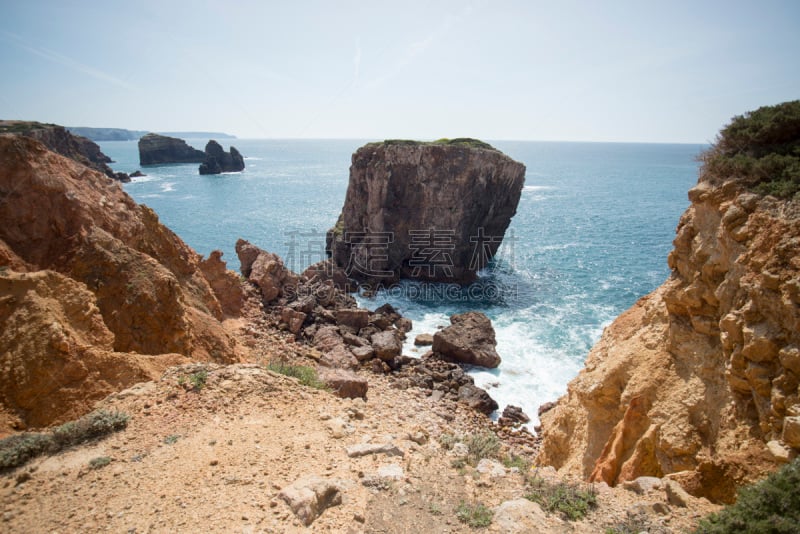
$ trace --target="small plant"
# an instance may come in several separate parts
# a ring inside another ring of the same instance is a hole
[[[0,471],[20,466],[35,457],[46,453],[51,454],[62,450],[123,429],[127,426],[130,417],[125,413],[97,410],[77,420],[66,423],[55,428],[48,432],[37,433],[27,432],[8,437],[0,441]]]
[[[199,391],[205,386],[208,376],[208,372],[205,370],[201,370],[196,372],[191,375],[189,380],[192,387],[195,391]]]
[[[472,505],[466,503],[462,501],[455,510],[457,518],[462,522],[473,528],[480,528],[490,526],[493,516],[493,511],[480,503]]]
[[[455,443],[459,442],[460,438],[455,434],[444,433],[439,436],[438,440],[443,449],[447,450],[451,450]]]
[[[625,520],[605,530],[605,534],[639,534],[643,532],[654,534],[662,531],[659,529],[654,529],[652,525],[643,514],[631,514],[629,513]]]
[[[529,491],[524,497],[529,500],[540,504],[545,511],[560,513],[565,519],[573,521],[581,519],[586,516],[591,509],[597,506],[597,496],[592,486],[586,487],[580,485],[563,482],[550,482],[535,474],[528,479]]]
[[[112,460],[109,456],[102,456],[94,458],[89,461],[89,466],[94,469],[99,469],[106,466],[110,464]]]
[[[513,454],[503,456],[502,461],[503,465],[507,468],[516,468],[523,473],[527,473],[530,469],[532,464],[530,460],[524,457]]]
[[[177,434],[172,434],[167,436],[166,436],[163,441],[166,444],[171,445],[175,443],[179,440],[181,436]]]
[[[436,516],[442,515],[443,513],[442,509],[441,508],[438,503],[434,502],[430,502],[428,509],[430,514]]]
[[[485,431],[481,433],[468,435],[464,440],[468,450],[467,462],[474,467],[484,458],[490,458],[496,456],[500,448],[500,441],[496,434],[490,431]]]
[[[770,475],[759,483],[740,489],[736,503],[725,508],[721,511],[702,520],[694,533],[699,534],[712,534],[733,532],[754,533],[767,532],[777,534],[797,533],[800,520],[800,457]]]
[[[287,376],[295,378],[303,385],[316,389],[327,390],[327,386],[319,380],[316,371],[312,368],[307,366],[293,365],[282,362],[271,362],[267,367],[268,370]]]

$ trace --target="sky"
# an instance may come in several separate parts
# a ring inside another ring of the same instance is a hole
[[[115,127],[156,131],[222,131],[243,138],[350,138],[355,139],[473,137],[490,140],[522,140],[708,143],[731,117],[759,107],[800,98],[800,2],[796,0],[726,1],[570,1],[506,0],[416,1],[184,1],[174,0],[140,1],[0,0],[0,118],[36,120],[71,126]]]

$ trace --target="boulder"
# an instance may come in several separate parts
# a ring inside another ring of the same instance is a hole
[[[511,405],[507,405],[504,409],[501,416],[497,422],[501,425],[508,425],[508,426],[520,424],[524,424],[530,422],[530,418],[524,413],[520,407]]]
[[[297,480],[280,491],[279,497],[287,503],[292,511],[305,526],[311,525],[315,519],[321,515],[326,508],[342,504],[341,488],[338,482],[320,477],[315,475],[311,475]]]
[[[483,314],[479,312],[469,312],[451,316],[451,325],[435,333],[433,337],[433,351],[440,354],[447,360],[465,364],[494,368],[500,364],[501,360],[495,349],[496,345],[495,333],[490,320]]]
[[[138,144],[140,165],[155,165],[177,163],[199,163],[203,161],[205,157],[205,153],[188,145],[184,140],[152,133],[148,133],[139,139]]]
[[[295,297],[299,280],[297,276],[285,267],[284,263],[278,255],[265,251],[240,238],[236,244],[236,251],[240,261],[242,274],[258,287],[265,303],[269,303],[283,295]]]
[[[311,283],[318,282],[329,282],[337,289],[341,291],[349,292],[357,289],[350,283],[344,269],[336,265],[332,260],[328,259],[314,264],[308,267],[301,275]]]
[[[290,332],[296,335],[299,333],[307,316],[305,313],[293,309],[289,307],[283,307],[281,311],[281,321],[286,324]]]
[[[368,384],[367,380],[359,376],[354,372],[343,369],[335,369],[321,366],[318,370],[319,379],[324,383],[338,396],[342,398],[361,398],[366,399],[368,388]]]
[[[489,415],[499,407],[496,401],[484,390],[472,384],[465,384],[458,389],[458,401],[467,405],[479,412]]]
[[[352,158],[349,183],[343,208],[338,223],[328,232],[328,248],[336,265],[346,269],[349,277],[363,283],[389,283],[402,277],[465,284],[475,280],[477,271],[484,267],[496,252],[519,202],[524,181],[525,167],[487,144],[476,140],[458,139],[427,143],[408,141],[389,141],[367,144],[356,151]]]
[[[388,361],[400,355],[402,347],[395,334],[389,331],[384,331],[372,335],[371,338],[372,347],[377,357],[384,361]]]
[[[367,309],[359,309],[340,309],[335,312],[336,320],[337,324],[352,328],[357,332],[368,325],[370,313]]]
[[[205,147],[204,158],[199,168],[199,174],[203,175],[214,174],[219,174],[223,172],[238,172],[244,170],[245,166],[243,157],[235,147],[231,146],[230,152],[225,152],[222,146],[214,140],[210,140]]]
[[[783,423],[783,427],[782,440],[789,446],[800,450],[800,416],[791,416],[789,417],[785,417]]]
[[[416,336],[414,342],[414,346],[429,346],[433,344],[433,335],[429,333],[423,333]]]

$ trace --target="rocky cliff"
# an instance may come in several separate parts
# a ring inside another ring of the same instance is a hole
[[[138,144],[139,156],[141,165],[153,165],[177,163],[200,163],[204,161],[205,153],[190,146],[182,139],[152,133],[148,133],[139,139]]]
[[[387,283],[402,277],[468,284],[495,254],[518,204],[524,180],[525,167],[485,143],[473,140],[460,139],[430,143],[407,141],[389,141],[366,144],[353,155],[346,198],[339,221],[328,237],[328,247],[336,264],[348,270],[348,275],[363,282]]]
[[[72,133],[63,127],[55,124],[46,124],[28,121],[0,121],[0,133],[14,133],[38,140],[50,150],[69,158],[103,173],[107,176],[122,182],[129,181],[128,174],[120,172],[115,172],[107,165],[113,161],[102,152],[98,145],[90,139]]]
[[[222,146],[214,140],[210,140],[205,147],[205,157],[199,168],[199,174],[203,175],[212,174],[219,174],[223,172],[238,172],[244,170],[245,166],[243,157],[235,147],[231,146],[230,152],[225,152]]]
[[[787,115],[785,107],[765,108],[733,120],[707,155],[697,186],[688,192],[691,205],[681,219],[668,261],[673,274],[661,287],[635,304],[608,327],[586,360],[586,365],[553,410],[542,415],[543,439],[539,461],[591,480],[615,484],[644,475],[669,476],[678,480],[690,493],[726,503],[734,499],[737,486],[759,476],[795,455],[800,448],[800,225],[800,199],[779,193],[800,180],[796,161],[800,144],[800,102],[795,102]],[[771,168],[771,173],[759,173],[760,166]]]
[[[24,137],[0,134],[0,268],[0,315],[3,329],[0,335],[0,432],[30,425],[41,426],[78,415],[98,399],[114,390],[147,377],[183,358],[228,362],[238,360],[235,344],[222,327],[223,309],[235,311],[235,300],[221,293],[238,279],[235,274],[225,272],[218,254],[201,263],[202,258],[159,222],[153,210],[136,204],[115,182],[87,167],[48,150],[40,142]]]

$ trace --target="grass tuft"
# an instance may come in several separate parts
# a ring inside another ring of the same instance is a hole
[[[462,501],[455,510],[457,518],[462,522],[473,528],[482,528],[490,525],[493,517],[493,511],[485,506],[481,503],[473,504],[468,504]]]
[[[591,509],[597,507],[597,497],[593,487],[563,482],[550,482],[535,474],[527,479],[529,490],[525,498],[541,505],[544,510],[548,512],[561,514],[566,519],[572,521],[581,519],[586,516]]]
[[[328,390],[328,388],[324,382],[320,381],[316,372],[312,367],[288,364],[284,362],[272,362],[266,366],[268,370],[287,376],[295,378],[302,384],[315,389]]]
[[[94,458],[89,461],[89,466],[94,469],[99,469],[106,466],[110,464],[112,460],[109,456],[102,456]]]

